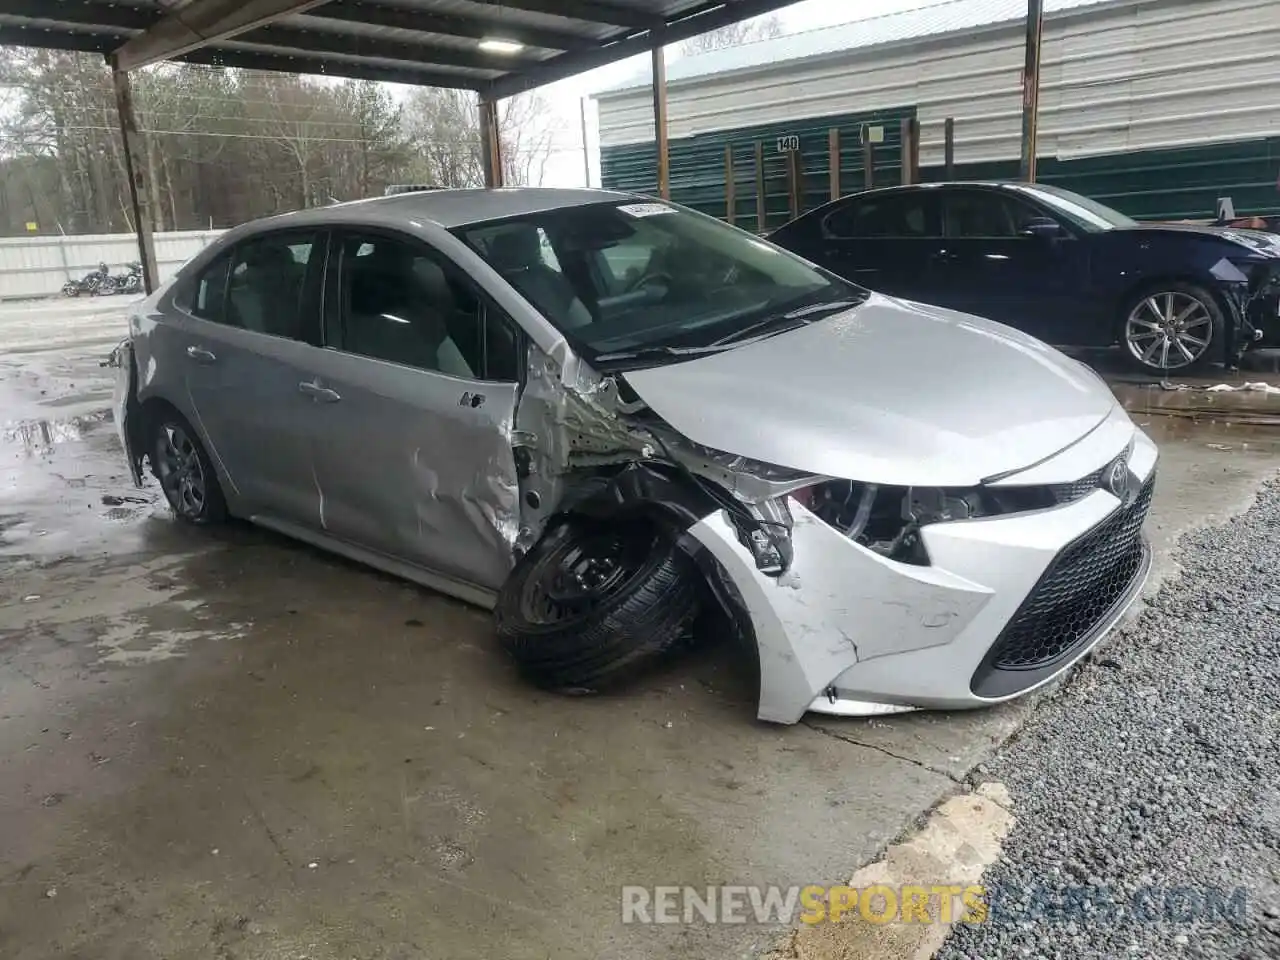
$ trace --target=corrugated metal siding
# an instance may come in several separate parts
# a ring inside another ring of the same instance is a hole
[[[794,134],[800,141],[803,210],[811,209],[830,200],[829,131],[834,127],[840,130],[841,185],[847,191],[861,188],[864,181],[860,130],[863,124],[884,126],[885,143],[875,144],[876,184],[887,185],[901,182],[901,120],[915,115],[910,107],[855,116],[849,115],[812,121],[774,123],[671,140],[669,146],[671,199],[724,220],[728,214],[725,184],[725,145],[733,147],[735,194],[735,223],[747,229],[757,229],[755,142],[761,142],[764,148],[766,225],[770,230],[791,218],[786,156],[777,150],[777,138]],[[656,193],[656,149],[652,142],[604,147],[601,152],[602,187],[651,194]]]
[[[843,54],[896,43],[918,41],[935,36],[1024,22],[1027,12],[1027,0],[946,0],[912,9],[864,18],[841,24],[737,45],[697,55],[672,59],[666,70],[668,84],[772,64],[835,54]],[[1079,8],[1125,0],[1045,0],[1047,18]],[[602,93],[649,87],[648,69],[606,89]]]
[[[1045,20],[1039,152],[1043,162],[1235,141],[1263,140],[1280,135],[1280,55],[1280,4],[1271,0],[1128,0],[1062,12]],[[670,134],[678,139],[802,119],[818,127],[824,118],[866,114],[915,103],[922,128],[921,165],[941,165],[944,119],[956,118],[958,164],[985,164],[1016,159],[1020,145],[1022,30],[1014,23],[863,49],[853,55],[836,53],[669,84]],[[650,94],[642,90],[600,96],[601,144],[606,147],[653,140]]]

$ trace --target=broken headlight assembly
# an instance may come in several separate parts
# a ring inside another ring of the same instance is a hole
[[[930,524],[987,518],[1055,507],[1074,501],[1097,489],[1101,481],[1101,471],[1074,484],[1031,486],[952,488],[890,486],[844,480],[828,480],[792,491],[790,495],[819,518],[859,544],[897,562],[926,566],[931,563],[919,531]]]

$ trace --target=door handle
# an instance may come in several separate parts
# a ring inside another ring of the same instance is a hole
[[[201,363],[211,363],[216,361],[216,355],[209,351],[197,346],[192,345],[187,347],[186,352],[189,357],[194,360]]]
[[[299,383],[298,388],[300,392],[311,397],[318,402],[330,403],[337,402],[341,399],[340,395],[334,390],[322,386],[317,382],[308,382],[304,381]]]

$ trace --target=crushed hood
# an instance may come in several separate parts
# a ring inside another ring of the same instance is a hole
[[[1003,325],[952,311],[874,295],[863,304],[804,327],[693,360],[625,373],[624,377],[640,398],[670,425],[695,443],[777,465],[834,477],[893,485],[966,486],[1032,465],[1068,447],[1096,428],[1116,405],[1111,392],[1091,370],[1041,342]]]

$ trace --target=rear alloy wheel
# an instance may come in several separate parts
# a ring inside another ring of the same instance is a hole
[[[527,679],[541,687],[562,692],[583,693],[606,688],[632,676],[636,668],[668,651],[687,633],[699,609],[704,584],[696,565],[655,526],[645,522],[607,524],[570,520],[548,534],[517,566],[499,594],[495,617],[499,641]]]
[[[155,422],[150,453],[152,469],[172,510],[179,519],[195,525],[208,525],[220,522],[226,518],[226,505],[213,466],[190,425],[176,413],[162,413]]]
[[[1165,374],[1175,371],[1191,369],[1205,362],[1222,326],[1222,312],[1212,295],[1203,289],[1187,284],[1168,284],[1141,295],[1128,311],[1123,330],[1124,344],[1133,361],[1149,372]]]

